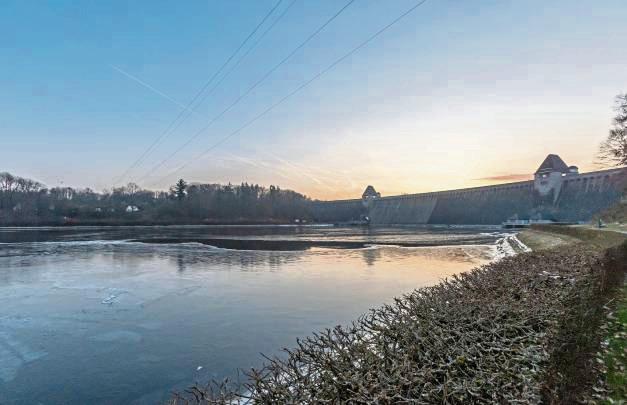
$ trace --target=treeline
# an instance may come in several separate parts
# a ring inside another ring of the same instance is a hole
[[[146,190],[133,183],[99,193],[89,189],[77,189],[69,187],[48,188],[39,182],[0,172],[0,225],[45,225],[78,224],[84,225],[145,224],[260,223],[291,223],[310,220],[310,201],[306,196],[290,190],[283,190],[275,186],[265,187],[244,183],[240,185],[200,184],[188,184],[182,179],[167,192]]]

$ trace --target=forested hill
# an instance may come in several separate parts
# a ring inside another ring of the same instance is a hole
[[[167,192],[145,190],[132,183],[126,186],[99,193],[89,189],[76,189],[68,187],[47,188],[39,182],[0,172],[0,225],[6,226],[19,225],[68,225],[179,224],[263,223],[289,223],[309,219],[309,198],[292,190],[283,190],[275,186],[265,187],[244,183],[240,185],[200,184],[188,184],[181,180]]]

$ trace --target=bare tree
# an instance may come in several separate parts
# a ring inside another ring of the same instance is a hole
[[[125,189],[125,193],[131,196],[133,196],[141,191],[141,188],[135,183],[129,182],[131,183],[128,183]]]
[[[601,163],[608,165],[617,166],[627,165],[627,93],[616,96],[616,105],[615,109],[617,113],[613,121],[613,126],[610,130],[607,139],[601,143],[599,150],[598,157]]]
[[[43,185],[40,183],[26,178],[16,177],[17,190],[24,193],[37,192],[43,188]]]
[[[14,188],[16,184],[16,180],[15,176],[14,176],[9,173],[5,172],[1,173],[0,174],[0,191],[6,192],[10,192],[14,191]]]

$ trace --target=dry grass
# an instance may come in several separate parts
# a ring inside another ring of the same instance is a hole
[[[530,248],[531,250],[536,251],[551,249],[570,244],[581,242],[580,240],[570,236],[540,231],[539,230],[525,229],[517,235],[520,241]]]
[[[601,230],[593,228],[589,226],[571,226],[549,225],[534,225],[530,228],[535,231],[539,231],[557,236],[567,237],[576,239],[598,249],[608,249],[622,244],[627,238],[627,234],[622,233],[609,230]]]

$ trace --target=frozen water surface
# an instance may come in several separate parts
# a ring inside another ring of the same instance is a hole
[[[407,292],[490,260],[500,231],[483,228],[419,228],[377,229],[318,227],[182,227],[82,228],[0,228],[0,404],[68,404],[157,403],[168,398],[170,392],[210,379],[234,376],[237,368],[249,369],[262,363],[260,352],[277,355],[279,348],[294,346],[296,338],[324,328],[347,323],[369,309]],[[226,243],[230,249],[213,246],[209,243]],[[233,241],[246,240],[241,251]],[[251,250],[268,246],[270,250]]]

